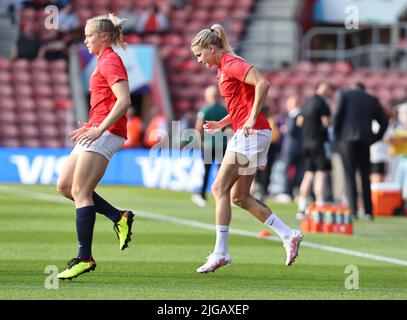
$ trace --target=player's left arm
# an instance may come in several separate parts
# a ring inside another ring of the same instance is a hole
[[[117,99],[117,101],[108,115],[104,120],[98,127],[101,132],[101,134],[114,124],[123,116],[126,114],[127,110],[131,103],[128,81],[122,80],[113,84],[111,87],[113,93]]]
[[[257,117],[261,110],[265,102],[270,85],[268,81],[261,72],[254,67],[252,67],[247,73],[244,82],[255,87],[255,96],[253,105],[251,111],[247,120],[243,128],[246,135],[250,133],[249,132],[255,125]]]

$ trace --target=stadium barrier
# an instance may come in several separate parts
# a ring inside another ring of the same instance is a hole
[[[179,152],[164,156],[156,156],[147,149],[126,149],[118,152],[114,155],[101,182],[103,184],[118,184],[140,186],[144,187],[184,191],[197,191],[201,185],[204,172],[203,161],[199,153],[187,152]],[[5,183],[38,184],[55,184],[65,161],[71,152],[71,148],[0,148],[0,182]],[[212,166],[208,186],[208,191],[217,173],[217,166]]]

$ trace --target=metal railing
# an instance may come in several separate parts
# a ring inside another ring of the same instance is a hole
[[[393,25],[377,25],[367,26],[359,29],[349,30],[342,27],[316,27],[309,30],[304,36],[301,42],[301,60],[321,60],[336,61],[340,60],[349,62],[355,67],[381,68],[396,67],[397,62],[395,58],[398,53],[404,49],[399,46],[398,42],[401,37],[407,38],[407,23],[400,22]],[[323,49],[312,49],[312,41],[321,36],[330,36],[335,37],[335,48]],[[352,46],[348,45],[361,39],[366,43],[362,43]],[[388,34],[383,37],[383,30]]]

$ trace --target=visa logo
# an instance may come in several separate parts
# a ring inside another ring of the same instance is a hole
[[[150,188],[154,188],[176,190],[193,191],[200,187],[202,183],[202,179],[204,172],[204,166],[201,158],[182,157],[175,159],[168,157],[158,157],[154,159],[150,157],[139,157],[134,160],[141,168],[141,170],[143,185]]]
[[[26,184],[34,184],[38,183],[43,184],[48,184],[55,183],[62,169],[64,162],[67,160],[68,156],[63,156],[59,157],[55,156],[46,156],[40,155],[33,158],[31,163],[28,156],[22,155],[12,155],[10,158],[10,162],[16,165],[20,179],[21,183]]]

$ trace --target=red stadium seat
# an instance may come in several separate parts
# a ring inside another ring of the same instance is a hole
[[[29,60],[28,59],[24,59],[20,58],[12,62],[12,63],[10,67],[13,71],[20,70],[29,70],[30,64]]]
[[[20,126],[20,130],[19,130],[21,138],[35,138],[39,137],[39,130],[38,126],[34,125],[32,125],[24,124]]]
[[[65,73],[66,71],[67,73],[68,69],[67,62],[65,60],[61,59],[57,60],[55,60],[51,62],[50,63],[50,69],[53,71],[58,70]]]
[[[48,72],[44,71],[37,71],[32,73],[32,79],[33,83],[37,83],[46,84],[48,85],[51,81],[51,78]]]
[[[50,138],[57,139],[60,133],[60,131],[57,126],[46,124],[42,124],[44,125],[39,126],[40,135],[42,139],[46,138]]]
[[[161,36],[152,34],[151,35],[147,35],[143,37],[142,42],[148,44],[157,45],[155,46],[160,46],[161,42],[162,41]]]
[[[44,110],[37,110],[37,116],[39,125],[46,124],[56,124],[57,122],[57,116],[53,110],[48,110],[42,109]]]
[[[14,92],[13,87],[7,84],[0,84],[0,97],[10,97],[12,96]]]
[[[52,148],[57,148],[64,147],[65,145],[60,139],[50,138],[43,138],[45,139],[41,139],[41,144],[43,147]]]
[[[15,138],[3,138],[0,143],[1,146],[6,147],[20,147],[21,145],[21,143],[19,139]]]
[[[14,99],[6,96],[2,96],[0,93],[0,109],[1,111],[14,110],[15,108],[15,104],[16,104]]]
[[[22,125],[31,124],[36,125],[38,124],[37,120],[38,121],[36,113],[33,111],[31,112],[19,112],[18,117],[19,123],[24,124]]]
[[[320,62],[315,64],[315,71],[319,74],[325,75],[330,74],[332,74],[334,70],[333,64],[329,62]]]
[[[39,110],[48,110],[52,111],[54,108],[55,107],[55,103],[53,99],[49,98],[38,98],[40,99],[36,99],[35,104],[36,102],[36,108]]]
[[[0,71],[7,70],[9,70],[11,63],[9,59],[0,58]]]
[[[53,87],[54,90],[53,91],[54,98],[58,100],[65,99],[70,99],[71,95],[70,87],[67,85],[58,85]]]
[[[44,85],[40,83],[36,84],[34,84],[34,96],[37,98],[48,98],[52,97],[53,93],[53,92],[52,88],[47,85]]]
[[[17,125],[12,123],[3,123],[0,127],[0,137],[8,139],[9,138],[18,138],[19,136],[19,129]]]
[[[12,73],[12,80],[13,80],[15,84],[26,83],[30,83],[32,79],[31,78],[31,73],[28,71],[17,71]]]
[[[6,84],[10,83],[12,78],[10,73],[6,70],[1,70],[0,73],[0,85],[2,84]]]
[[[23,138],[21,144],[23,147],[34,148],[38,148],[42,146],[42,145],[41,141],[37,138]]]
[[[70,99],[58,99],[56,100],[55,101],[55,106],[53,106],[57,109],[68,110],[72,108],[72,100]]]
[[[170,33],[163,36],[163,45],[181,46],[183,43],[183,38],[178,34],[174,33]]]
[[[52,82],[55,84],[61,85],[69,85],[69,77],[68,73],[64,72],[52,72],[51,75]]]
[[[44,59],[36,59],[31,61],[30,66],[33,73],[37,72],[38,71],[48,71],[49,66],[48,65],[48,61]]]
[[[18,119],[17,116],[13,110],[4,110],[0,108],[0,122],[3,123],[16,123]]]
[[[33,95],[33,90],[31,86],[31,84],[15,83],[14,90],[14,94],[16,98],[27,97],[32,97]]]
[[[333,66],[335,72],[346,74],[346,75],[351,73],[352,71],[352,67],[347,63],[343,61],[338,61],[334,63]]]
[[[35,110],[35,104],[34,100],[30,98],[26,98],[18,97],[15,105],[18,111],[19,110],[24,111]]]

